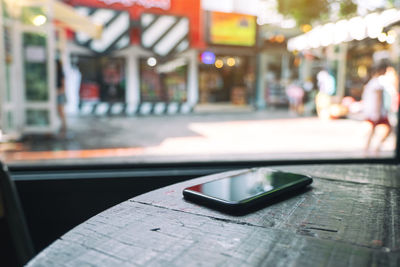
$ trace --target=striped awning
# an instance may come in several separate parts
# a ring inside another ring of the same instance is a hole
[[[385,27],[395,22],[400,20],[400,10],[394,9],[389,9],[379,13],[372,13],[363,17],[359,16],[346,20],[341,20],[335,23],[330,23],[316,27],[312,30],[306,33],[290,39],[289,38],[287,47],[289,51],[300,51],[337,44],[354,40],[362,40],[366,38],[378,38]]]
[[[142,35],[141,36],[141,42],[142,46],[160,56],[167,56],[185,50],[189,47],[189,22],[188,18],[168,15],[158,15],[146,13],[141,16],[140,22]]]
[[[76,42],[80,45],[82,45],[97,53],[106,53],[116,49],[124,48],[130,44],[130,37],[129,33],[130,27],[130,16],[128,12],[124,12],[111,9],[106,9],[83,7],[81,7],[75,7],[76,12],[89,19],[93,23],[101,25],[103,29],[101,37],[102,38],[96,39],[89,35],[81,32],[76,33]]]

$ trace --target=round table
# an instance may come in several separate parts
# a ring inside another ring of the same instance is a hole
[[[138,265],[159,266],[192,266],[196,265],[213,266],[344,266],[400,266],[400,168],[394,165],[372,164],[355,164],[353,165],[313,165],[276,167],[275,169],[311,175],[314,179],[311,190],[243,216],[228,215],[185,201],[182,196],[182,190],[186,187],[219,178],[221,173],[187,181],[156,190],[131,199],[113,207],[95,216],[71,230],[45,249],[29,262],[27,266],[134,266]]]

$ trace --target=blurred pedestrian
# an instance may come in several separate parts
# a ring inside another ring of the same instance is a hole
[[[320,93],[323,93],[330,96],[334,95],[336,90],[336,82],[334,76],[325,69],[322,69],[317,75],[317,80]]]
[[[371,78],[364,88],[362,96],[363,106],[363,111],[365,119],[369,126],[367,139],[365,149],[365,153],[368,153],[369,148],[377,126],[381,125],[383,129],[382,135],[376,148],[374,153],[378,153],[380,150],[382,145],[389,135],[391,130],[391,126],[388,119],[388,115],[389,107],[385,103],[385,89],[380,77],[385,74],[388,66],[386,63],[383,62],[373,67],[371,71]]]
[[[301,115],[303,114],[303,109],[304,111],[303,105],[304,91],[302,87],[297,84],[299,83],[294,82],[290,84],[289,84],[286,89],[286,93],[288,98],[290,111],[296,114]]]
[[[63,139],[66,136],[67,126],[65,114],[64,107],[66,103],[65,84],[65,78],[62,63],[58,58],[56,61],[56,66],[57,96],[57,109],[61,122],[61,126],[59,134]]]
[[[330,118],[331,113],[330,115],[331,97],[335,94],[336,88],[336,82],[334,76],[325,69],[323,69],[317,73],[317,82],[319,91],[315,98],[316,108],[319,118],[326,119]]]
[[[397,125],[397,115],[399,104],[399,78],[397,72],[394,67],[388,64],[388,66],[386,70],[386,73],[379,78],[382,83],[387,94],[383,94],[387,98],[384,98],[384,103],[387,105],[388,109],[388,117],[389,121],[392,126]]]

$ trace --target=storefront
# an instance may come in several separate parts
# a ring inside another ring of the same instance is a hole
[[[262,64],[263,71],[264,75],[262,76],[263,80],[262,80],[264,88],[264,97],[266,107],[271,107],[288,106],[288,100],[286,92],[286,88],[292,83],[296,83],[299,79],[298,74],[294,70],[297,66],[296,67],[297,62],[295,61],[293,56],[285,50],[278,47],[272,49],[268,48],[263,52],[260,64]]]
[[[254,99],[257,27],[255,17],[246,15],[212,12],[207,15],[201,10],[201,0],[71,0],[65,1],[37,0],[32,7],[29,1],[19,1],[3,0],[3,10],[13,9],[18,2],[18,8],[29,6],[30,13],[37,6],[40,12],[29,17],[29,24],[6,14],[1,33],[7,39],[10,35],[11,42],[1,49],[1,58],[6,67],[1,75],[9,82],[2,92],[9,92],[2,99],[2,129],[7,132],[27,133],[56,132],[60,124],[56,109],[56,71],[55,59],[61,59],[64,67],[67,102],[66,107],[67,114],[80,115],[119,115],[188,113],[199,103],[225,102],[242,105],[250,104]],[[216,59],[212,63],[202,61],[201,56],[206,51],[214,53]],[[207,26],[203,22],[203,16],[210,16]]]
[[[324,72],[328,73],[332,78],[334,84],[334,88],[330,94],[330,99],[326,101],[326,111],[327,117],[339,117],[345,115],[350,109],[342,101],[344,97],[350,96],[353,102],[361,99],[363,87],[370,77],[370,72],[371,66],[384,60],[390,63],[396,68],[399,62],[400,54],[398,49],[399,45],[399,31],[393,30],[385,33],[384,28],[398,21],[400,16],[400,11],[396,9],[389,9],[379,13],[374,12],[363,17],[354,17],[348,20],[341,20],[335,23],[330,23],[316,27],[309,32],[288,40],[288,50],[293,52],[301,62],[299,68],[299,75],[302,80],[312,79],[317,83],[319,73]],[[334,105],[336,108],[329,108]]]
[[[79,93],[79,97],[81,104],[85,102],[125,102],[126,89],[125,76],[126,78],[125,70],[126,62],[125,58],[111,57],[87,57],[81,56],[78,60],[78,66],[81,71],[82,79]]]
[[[369,72],[374,63],[383,60],[396,64],[398,60],[395,56],[391,55],[393,50],[392,45],[386,42],[381,42],[376,39],[367,39],[361,42],[353,41],[348,44],[347,75],[345,93],[346,96],[350,96],[357,100],[361,99],[363,87],[367,82],[370,77]]]
[[[197,50],[204,48],[200,0],[190,1],[178,0],[116,1],[94,0],[74,0],[68,2],[82,13],[88,16],[94,21],[101,19],[104,26],[103,38],[97,42],[81,35],[77,35],[69,44],[75,43],[86,49],[87,53],[71,53],[71,56],[77,58],[77,65],[82,76],[82,81],[79,90],[79,114],[112,115],[125,114],[129,115],[142,114],[189,113],[198,101],[198,71]]]
[[[248,105],[253,98],[254,88],[254,60],[253,56],[234,56],[223,54],[219,54],[215,55],[215,60],[214,64],[208,64],[204,63],[204,55],[211,53],[214,55],[211,51],[206,51],[201,54],[203,57],[203,61],[199,67],[199,95],[199,104],[210,103],[229,103],[239,105]]]
[[[183,103],[187,101],[187,84],[188,64],[187,60],[178,58],[179,59],[170,60],[164,63],[159,63],[157,67],[155,58],[149,57],[151,58],[144,58],[140,59],[140,75],[141,79],[140,86],[140,96],[143,102],[174,102]]]
[[[199,104],[214,103],[229,103],[235,105],[248,105],[253,103],[255,94],[256,44],[257,32],[256,17],[242,14],[215,12],[207,12],[205,16],[207,17],[206,32],[206,39],[208,46],[206,50],[202,50],[199,56]]]
[[[287,50],[287,39],[299,34],[299,30],[295,28],[284,28],[274,25],[269,25],[267,24],[260,26],[260,46],[257,59],[258,69],[258,73],[256,105],[257,109],[263,109],[269,107],[286,107],[288,104],[288,99],[286,89],[291,83],[298,83],[299,79],[298,66],[299,62],[292,53]]]
[[[65,59],[65,28],[77,31],[83,32],[92,38],[98,37],[101,33],[101,28],[74,11],[71,7],[58,1],[42,0],[33,1],[13,0],[1,0],[0,5],[0,34],[1,38],[0,47],[0,59],[2,63],[0,70],[1,79],[0,92],[1,131],[9,135],[17,135],[35,133],[55,133],[60,125],[56,111],[56,59],[61,60]],[[70,24],[74,20],[78,24]]]

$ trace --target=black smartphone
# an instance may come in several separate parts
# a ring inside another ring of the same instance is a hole
[[[246,212],[249,208],[258,204],[262,204],[271,201],[277,197],[287,193],[297,191],[312,183],[313,179],[310,176],[299,174],[279,171],[267,168],[254,168],[232,176],[223,177],[216,180],[192,186],[184,189],[183,194],[185,199],[213,208],[229,212]]]

